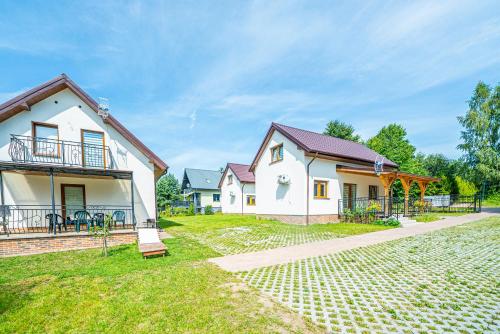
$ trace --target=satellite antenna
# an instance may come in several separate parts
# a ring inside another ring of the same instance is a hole
[[[109,102],[108,98],[100,97],[98,99],[98,114],[104,121],[109,115]]]
[[[379,155],[377,155],[375,159],[374,166],[375,175],[380,176],[383,171],[383,166],[384,160],[385,158]]]

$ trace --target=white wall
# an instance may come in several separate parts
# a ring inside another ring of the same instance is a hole
[[[275,130],[255,168],[256,212],[258,214],[297,215],[306,215],[306,176],[305,157],[303,151],[298,148],[299,147]],[[283,142],[283,159],[282,161],[271,164],[271,155],[270,148]],[[287,174],[290,178],[290,184],[286,185],[282,185],[277,182],[278,175]]]
[[[204,207],[208,205],[210,205],[213,207],[219,207],[221,206],[220,202],[214,202],[213,199],[213,194],[217,194],[221,193],[219,191],[211,190],[196,190],[193,192],[199,193],[201,197],[200,200],[201,206]]]
[[[60,140],[81,141],[81,129],[100,131],[104,132],[105,142],[110,148],[118,169],[133,171],[135,195],[135,205],[138,222],[155,217],[155,195],[154,166],[145,155],[136,148],[112,127],[103,122],[101,118],[87,105],[67,88],[32,106],[30,111],[23,112],[0,123],[0,161],[11,161],[8,151],[10,140],[10,134],[31,136],[31,122],[36,121],[57,124],[59,128],[59,136]],[[116,196],[117,188],[104,187],[99,192],[102,196],[103,205],[111,202]],[[88,191],[92,191],[89,186]],[[58,103],[54,103],[57,99]]]
[[[251,206],[247,205],[246,199],[247,195],[255,195],[255,184],[250,183],[246,183],[242,184],[238,179],[231,169],[229,169],[222,183],[221,190],[221,204],[223,213],[242,213],[242,195],[243,197],[243,213],[248,214],[255,213],[258,203],[258,199],[256,195],[256,206]],[[228,185],[228,176],[233,174],[233,183],[230,185]],[[234,196],[229,195],[233,191]],[[243,188],[243,195],[242,192],[242,186]]]

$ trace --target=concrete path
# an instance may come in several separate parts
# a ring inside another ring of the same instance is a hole
[[[330,254],[359,247],[367,246],[398,239],[426,233],[474,221],[500,214],[496,212],[481,212],[483,213],[448,217],[440,221],[429,223],[421,223],[405,227],[375,232],[354,236],[285,247],[255,252],[232,255],[209,259],[208,261],[216,264],[225,270],[232,272],[245,271],[253,269],[287,263],[302,259]]]

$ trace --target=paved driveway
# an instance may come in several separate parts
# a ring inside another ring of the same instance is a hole
[[[442,229],[459,225],[491,216],[498,215],[498,213],[490,212],[482,212],[484,213],[447,217],[440,221],[429,223],[421,223],[396,229],[392,229],[344,238],[319,241],[297,245],[267,250],[248,253],[231,255],[210,259],[209,261],[216,264],[225,270],[233,272],[243,271],[280,264],[283,264],[312,257],[330,254],[359,247],[377,244],[384,242],[422,234]]]

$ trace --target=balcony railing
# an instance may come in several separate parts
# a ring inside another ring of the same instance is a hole
[[[40,164],[51,164],[63,166],[91,168],[108,169],[117,169],[110,150],[108,146],[78,142],[45,138],[24,136],[20,135],[11,135],[11,140],[9,148],[9,154],[13,162]]]
[[[54,234],[53,225],[56,225],[56,234],[71,232],[80,232],[85,233],[93,226],[102,226],[105,218],[108,214],[112,219],[110,229],[131,229],[135,227],[135,221],[133,218],[133,211],[131,206],[108,206],[104,205],[68,206],[56,205],[53,212],[52,205],[0,205],[0,235],[11,234],[42,233],[47,233]],[[55,211],[55,219],[52,218]]]

